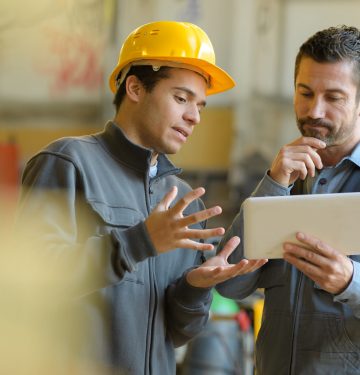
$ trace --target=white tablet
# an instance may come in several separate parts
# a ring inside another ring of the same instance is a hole
[[[360,254],[360,193],[339,193],[333,194],[298,195],[290,196],[252,197],[246,199],[243,204],[244,216],[244,245],[245,257],[249,259],[268,258],[283,258],[282,244],[286,241],[298,242],[295,238],[295,234],[300,231],[317,237],[333,247],[347,255]]]

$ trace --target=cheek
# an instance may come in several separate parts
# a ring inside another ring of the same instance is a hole
[[[304,100],[296,99],[294,101],[294,107],[296,115],[302,117],[307,112],[308,106]]]
[[[347,121],[353,118],[354,116],[354,111],[349,108],[345,106],[341,107],[331,108],[329,111],[329,116],[330,114],[331,118],[340,120],[347,120]]]
[[[163,122],[166,117],[166,113],[164,112],[164,108],[160,108],[162,107],[155,103],[150,107],[149,106],[147,113],[145,114],[146,116],[150,121],[153,127],[157,128],[161,127],[161,123]]]
[[[360,101],[359,103],[356,107],[354,115],[355,118],[359,118],[360,116]]]

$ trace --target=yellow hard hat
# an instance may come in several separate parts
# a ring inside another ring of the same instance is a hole
[[[190,69],[198,72],[204,75],[208,80],[208,84],[207,95],[218,93],[234,87],[235,83],[233,79],[223,70],[215,65],[215,53],[211,42],[206,33],[199,27],[193,24],[187,22],[165,21],[158,21],[142,25],[129,34],[121,48],[117,65],[110,76],[109,82],[112,92],[115,93],[118,87],[117,80],[121,71],[128,71],[131,65],[145,65],[150,64],[158,67],[163,66],[172,66]]]

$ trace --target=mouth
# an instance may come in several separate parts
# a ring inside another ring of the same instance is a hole
[[[316,124],[310,124],[307,123],[303,124],[303,129],[312,132],[323,132],[330,131],[329,127],[325,125],[320,124],[314,125]]]
[[[190,134],[186,129],[177,127],[172,128],[180,135],[183,140],[186,140],[187,138]]]
[[[298,121],[301,126],[315,129],[318,128],[324,128],[331,129],[332,125],[330,122],[323,119],[299,119]]]
[[[308,123],[306,122],[302,125],[306,127],[317,128],[328,128],[329,126],[325,124],[317,123],[318,124]]]
[[[310,129],[319,129],[323,128],[322,126],[310,124],[304,123],[306,124],[304,124],[301,126],[305,129],[307,128]]]

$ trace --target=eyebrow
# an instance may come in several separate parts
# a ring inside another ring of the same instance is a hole
[[[347,93],[341,89],[339,88],[340,89],[333,88],[335,89],[328,89],[324,90],[327,92],[334,93],[339,93],[347,96]],[[308,90],[313,91],[310,87],[305,84],[301,83],[300,83],[296,85],[298,89],[299,88],[304,88]]]
[[[179,86],[175,86],[177,87],[174,87],[174,89],[180,90],[185,92],[190,96],[194,98],[196,97],[196,93],[195,92],[191,90],[186,87]],[[201,100],[199,104],[203,107],[205,107],[207,103],[206,102],[204,99],[202,102]]]

